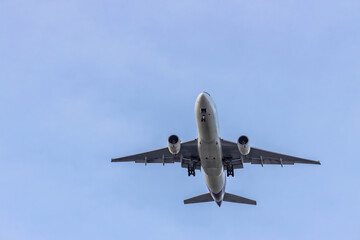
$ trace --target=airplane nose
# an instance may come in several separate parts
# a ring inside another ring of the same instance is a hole
[[[201,114],[206,113],[206,108],[211,107],[211,102],[212,102],[211,98],[209,94],[205,92],[201,92],[198,96],[196,100],[195,107],[195,113],[197,114]],[[196,115],[199,117],[203,117],[199,115],[200,116]]]
[[[216,202],[219,207],[221,206],[222,202],[223,201],[218,201],[220,202]]]
[[[203,92],[201,93],[200,93],[197,99],[197,100],[199,103],[203,103],[207,101],[207,94]]]

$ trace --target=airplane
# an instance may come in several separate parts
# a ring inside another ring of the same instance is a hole
[[[188,168],[188,176],[195,176],[195,170],[199,170],[203,169],[206,184],[209,191],[210,192],[184,200],[184,204],[188,204],[208,202],[215,202],[220,207],[223,201],[228,202],[256,205],[256,201],[225,192],[226,182],[226,177],[230,176],[234,177],[234,169],[240,169],[244,167],[244,163],[259,164],[263,166],[267,164],[288,165],[292,165],[296,163],[311,164],[316,164],[320,165],[320,162],[272,152],[251,147],[247,136],[243,135],[239,137],[236,143],[220,138],[217,111],[213,100],[209,93],[203,92],[198,95],[195,105],[195,114],[198,133],[198,138],[191,141],[181,143],[180,138],[176,135],[171,135],[168,139],[168,146],[160,149],[129,156],[112,159],[111,162],[131,162],[147,164],[154,163],[161,163],[164,165],[170,163],[179,162],[182,168]]]

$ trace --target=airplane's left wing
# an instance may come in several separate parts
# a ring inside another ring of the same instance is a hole
[[[260,164],[262,165],[267,164],[290,165],[297,163],[308,164],[316,164],[320,165],[320,162],[312,160],[281,154],[251,147],[250,153],[246,156],[242,156],[239,151],[236,143],[224,140],[222,140],[222,144],[224,163],[225,166],[231,163],[234,169],[239,168],[243,168],[243,163]]]
[[[200,169],[201,165],[197,147],[197,139],[182,143],[181,144],[180,152],[178,154],[174,155],[169,152],[168,148],[163,148],[151,151],[119,158],[112,159],[111,162],[126,162],[145,163],[143,164],[152,163],[162,163],[163,165],[169,163],[180,162],[183,168],[188,168],[190,165],[196,169]]]

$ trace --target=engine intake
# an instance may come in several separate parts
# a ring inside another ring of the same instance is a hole
[[[239,150],[242,155],[248,155],[251,149],[249,142],[249,140],[247,136],[243,135],[238,138],[237,145]]]
[[[181,142],[178,136],[176,135],[171,135],[168,139],[168,146],[169,152],[173,154],[174,155],[178,154],[180,152],[181,146]]]

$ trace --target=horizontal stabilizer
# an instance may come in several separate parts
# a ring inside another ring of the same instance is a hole
[[[214,201],[210,193],[205,193],[207,194],[204,194],[191,198],[184,200],[184,204],[200,203],[205,202],[209,202]]]
[[[232,194],[228,193],[227,193],[225,193],[223,201],[229,202],[240,203],[254,205],[258,204],[256,202],[256,201],[242,197]]]

